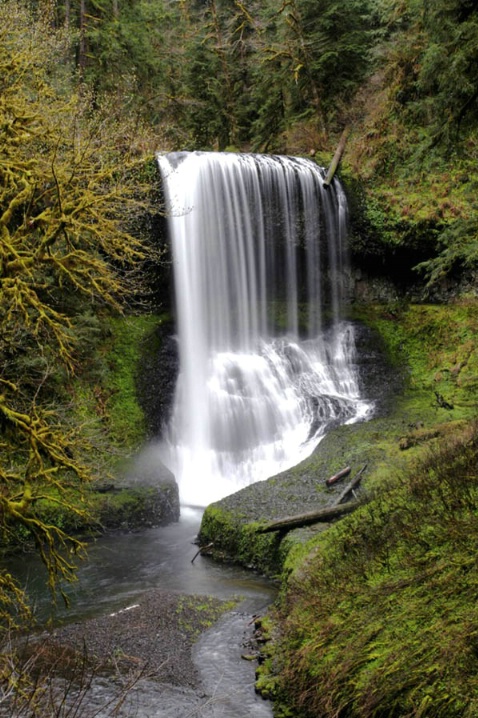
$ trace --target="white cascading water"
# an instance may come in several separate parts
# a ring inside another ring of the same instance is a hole
[[[370,406],[360,398],[354,364],[354,339],[352,326],[340,320],[347,200],[337,180],[325,190],[322,170],[308,159],[228,153],[181,152],[157,156],[165,191],[174,265],[180,368],[171,420],[165,434],[163,460],[179,481],[181,504],[203,506],[297,464],[309,455],[331,424],[356,421],[367,413]],[[322,316],[323,307],[327,307],[327,323]]]

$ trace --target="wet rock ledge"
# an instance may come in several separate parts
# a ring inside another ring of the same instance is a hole
[[[240,564],[274,577],[281,572],[286,556],[296,543],[303,543],[327,527],[328,523],[319,523],[285,532],[278,531],[262,534],[257,529],[274,520],[305,513],[331,506],[336,502],[344,487],[343,481],[328,487],[325,481],[346,466],[351,466],[351,476],[361,470],[365,462],[363,453],[354,446],[358,438],[373,429],[371,423],[340,427],[329,433],[320,443],[312,455],[302,463],[290,470],[264,481],[251,485],[228,497],[207,507],[203,517],[198,540],[203,549],[217,559]],[[366,458],[368,466],[380,460],[380,456],[369,452]],[[358,498],[364,498],[366,489],[360,488]]]
[[[161,526],[178,520],[180,512],[178,486],[172,473],[158,460],[153,446],[144,449],[129,465],[122,476],[114,481],[94,486],[91,495],[93,510],[94,526],[103,531],[126,530],[126,531]]]
[[[357,424],[340,426],[328,432],[309,458],[291,469],[264,481],[253,484],[230,496],[207,507],[204,514],[198,538],[201,547],[217,559],[240,564],[271,576],[280,574],[289,551],[298,543],[303,543],[328,527],[328,523],[320,523],[286,532],[258,533],[257,529],[273,520],[306,513],[334,505],[347,482],[366,466],[360,486],[356,493],[358,500],[365,500],[376,473],[387,460],[387,451],[380,439],[385,433],[394,440],[395,433],[398,441],[404,432],[403,418],[393,412],[393,405],[402,388],[404,378],[387,362],[382,344],[376,333],[364,326],[356,326],[357,353],[360,358],[359,372],[361,384],[361,395],[374,402],[374,415],[371,420]],[[350,467],[350,475],[345,479],[329,487],[326,480],[346,467]]]

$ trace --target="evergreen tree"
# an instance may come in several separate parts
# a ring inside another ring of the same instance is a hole
[[[418,86],[421,96],[421,106],[425,113],[425,117],[434,129],[436,139],[456,139],[460,131],[470,123],[474,124],[478,107],[478,8],[473,0],[423,0],[423,25],[426,36],[426,47],[422,55],[418,81]]]
[[[264,146],[270,145],[266,134],[282,130],[300,120],[308,117],[315,123],[319,131],[326,134],[329,125],[345,103],[349,102],[371,65],[370,55],[374,40],[373,19],[369,0],[348,0],[344,2],[335,2],[331,0],[287,0],[278,11],[270,5],[260,16],[264,21],[259,58],[260,70],[264,77],[258,80],[258,118],[255,124],[258,142]]]

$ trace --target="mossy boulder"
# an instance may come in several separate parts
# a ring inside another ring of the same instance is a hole
[[[110,490],[102,492],[95,497],[97,520],[94,524],[103,531],[122,530],[128,531],[161,526],[179,520],[179,501],[177,485],[172,482],[156,487],[147,486],[125,487],[116,487],[112,486]]]
[[[103,530],[132,530],[164,525],[178,520],[180,511],[178,486],[173,475],[164,465],[159,457],[154,443],[142,450],[125,468],[121,477],[114,482],[94,487],[93,507],[98,524]]]

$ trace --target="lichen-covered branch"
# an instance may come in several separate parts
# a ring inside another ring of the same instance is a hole
[[[118,154],[117,134],[122,131],[93,109],[85,92],[76,93],[70,79],[55,70],[65,51],[65,37],[56,37],[54,30],[29,14],[24,5],[13,1],[0,4],[0,538],[20,529],[32,539],[47,570],[50,588],[54,591],[76,574],[72,555],[82,551],[84,544],[41,515],[37,508],[46,502],[82,516],[81,491],[93,475],[87,459],[88,445],[81,426],[71,427],[63,412],[58,387],[77,372],[80,340],[76,319],[97,308],[119,312],[137,288],[129,279],[150,251],[128,229],[130,220],[142,207],[137,168],[144,158]],[[11,601],[25,601],[10,574],[0,574],[0,618],[10,615]],[[79,498],[77,503],[71,498],[73,490]],[[34,373],[28,369],[36,361]]]

